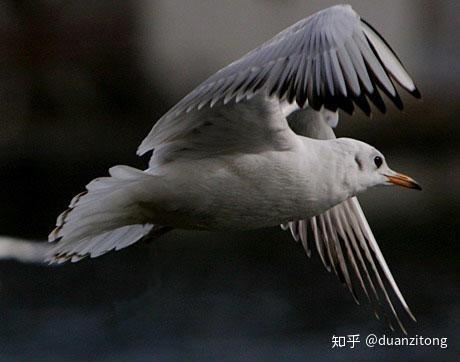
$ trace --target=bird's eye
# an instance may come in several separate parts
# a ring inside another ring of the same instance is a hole
[[[383,159],[379,156],[377,156],[374,158],[374,162],[377,168],[380,168],[383,163]]]

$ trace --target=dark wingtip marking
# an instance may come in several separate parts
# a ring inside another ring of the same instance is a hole
[[[307,96],[305,92],[301,91],[300,94],[297,94],[296,99],[296,101],[301,110],[302,110],[307,102]]]
[[[387,108],[379,92],[377,87],[375,87],[373,92],[371,93],[367,93],[368,98],[369,98],[376,108],[383,114],[385,114],[387,110]]]
[[[68,214],[74,209],[71,207],[67,209],[66,209],[58,218],[60,222],[56,224],[57,227],[61,227],[65,224]]]
[[[362,95],[353,98],[353,100],[358,107],[366,114],[366,116],[370,117],[371,113],[371,109],[369,104],[364,94],[360,94]]]
[[[416,86],[414,90],[410,92],[415,98],[420,99],[422,98],[421,94],[417,87]]]
[[[62,253],[57,253],[53,255],[51,259],[49,261],[50,264],[55,263],[62,263],[70,261],[75,256],[79,258],[79,259],[74,262],[79,261],[89,256],[89,253],[84,254],[74,253],[60,252]]]
[[[402,110],[404,109],[404,105],[398,93],[396,92],[395,96],[391,98],[396,107],[400,110]]]
[[[51,242],[55,242],[59,241],[62,237],[59,233],[61,231],[62,227],[60,224],[53,229],[49,235],[48,241]]]

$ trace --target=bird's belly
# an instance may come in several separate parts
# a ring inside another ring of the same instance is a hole
[[[208,193],[206,205],[200,204],[179,209],[174,219],[182,221],[179,227],[184,228],[211,230],[224,230],[228,229],[245,230],[274,226],[289,221],[308,218],[324,211],[322,204],[314,199],[300,198],[295,196],[285,189],[270,187],[250,186],[239,184],[235,182],[220,186],[220,192]]]
[[[187,176],[175,193],[174,208],[171,212],[162,215],[162,223],[178,228],[213,230],[237,229],[242,230],[273,226],[289,221],[307,218],[318,214],[328,209],[332,205],[320,195],[320,186],[311,184],[305,176],[305,171],[288,162],[280,162],[278,157],[274,159],[265,157],[255,162],[233,162],[218,166],[190,168]]]

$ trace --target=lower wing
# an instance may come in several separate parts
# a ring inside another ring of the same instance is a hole
[[[311,244],[307,236],[307,228],[311,228],[315,245],[322,261],[328,271],[334,271],[342,283],[346,285],[354,297],[355,301],[359,304],[354,284],[359,284],[368,300],[372,304],[377,318],[384,317],[392,328],[391,318],[387,317],[385,310],[389,310],[401,329],[405,334],[406,331],[385,284],[389,284],[390,289],[406,312],[415,322],[415,319],[399,289],[391,273],[366,219],[357,198],[353,197],[339,204],[322,214],[306,220],[296,220],[281,226],[284,230],[290,230],[295,240],[301,242],[308,256],[311,257]],[[290,127],[297,133],[307,137],[323,139],[336,138],[331,126],[337,124],[337,114],[326,110],[318,112],[311,109],[306,109],[292,114],[288,119]]]

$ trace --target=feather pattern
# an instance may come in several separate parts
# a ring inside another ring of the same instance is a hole
[[[137,197],[142,198],[142,194],[151,183],[150,179],[154,176],[128,166],[116,166],[109,169],[110,177],[104,177],[93,180],[87,186],[86,191],[74,197],[70,203],[69,208],[57,218],[56,227],[49,235],[49,241],[57,244],[48,252],[47,260],[51,263],[61,263],[69,260],[76,262],[88,256],[97,257],[111,250],[119,250],[125,248],[143,238],[147,236],[154,237],[170,230],[170,228],[148,223],[139,204],[134,202]]]
[[[238,60],[217,72],[181,100],[157,122],[157,124],[174,123],[174,119],[185,112],[194,112],[207,107],[213,107],[219,103],[240,102],[262,92],[275,96],[282,100],[286,98],[291,102],[295,101],[301,109],[308,104],[317,111],[323,107],[333,111],[341,109],[352,114],[356,105],[367,114],[371,113],[366,97],[381,110],[386,110],[381,105],[381,99],[372,95],[380,88],[399,109],[403,106],[391,80],[393,79],[416,97],[420,97],[418,90],[396,55],[381,36],[348,5],[337,5],[321,11],[296,23]],[[139,147],[138,154],[142,154],[159,146],[154,140],[156,131],[155,126]]]

